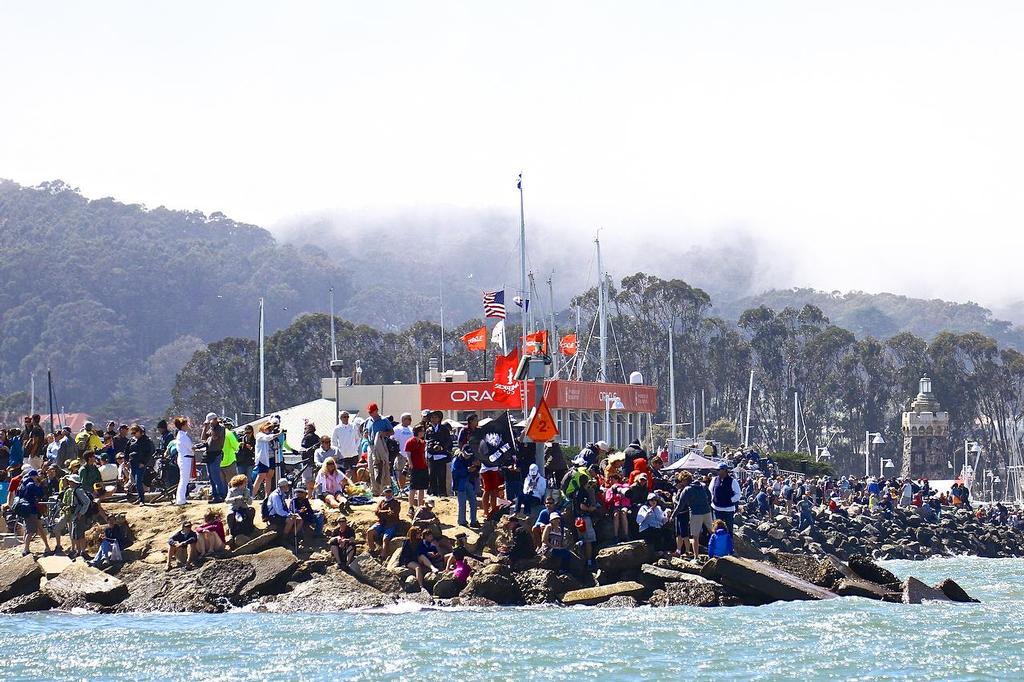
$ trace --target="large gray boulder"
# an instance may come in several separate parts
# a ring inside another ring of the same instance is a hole
[[[904,582],[902,594],[902,602],[905,604],[920,604],[926,601],[934,601],[947,602],[951,601],[941,590],[929,586],[916,578],[911,576]]]
[[[500,564],[491,564],[484,567],[472,575],[460,595],[460,599],[472,600],[478,598],[489,600],[500,605],[520,605],[526,603],[519,585],[508,567]]]
[[[832,589],[840,596],[853,596],[890,602],[901,602],[901,593],[869,581],[854,577],[840,579]]]
[[[863,556],[853,556],[848,560],[847,564],[852,571],[859,577],[874,583],[888,587],[894,587],[898,588],[901,582],[896,575],[867,558]]]
[[[395,595],[383,593],[357,580],[352,576],[334,567],[330,567],[323,576],[317,576],[308,581],[298,584],[292,591],[269,598],[266,603],[267,610],[278,612],[294,612],[321,613],[338,612],[356,608],[377,608],[397,603],[398,599]]]
[[[18,597],[30,594],[38,590],[40,585],[40,580],[43,576],[43,571],[32,556],[21,556],[19,551],[11,550],[0,555],[0,603]]]
[[[966,603],[981,603],[976,599],[971,597],[960,585],[950,578],[946,578],[934,587],[941,591],[946,597],[955,602]]]
[[[50,596],[40,590],[33,593],[16,597],[0,604],[0,614],[12,614],[45,611],[55,607],[58,605]]]
[[[568,606],[577,605],[593,605],[607,600],[613,597],[624,596],[639,598],[644,594],[647,588],[638,582],[630,581],[625,581],[608,585],[603,585],[571,591],[562,596],[562,603]]]
[[[604,548],[598,551],[595,558],[598,568],[603,572],[612,574],[624,572],[633,569],[638,569],[650,559],[650,551],[648,545],[642,541],[633,541]]]
[[[350,573],[358,580],[382,592],[389,593],[397,593],[402,591],[402,586],[397,576],[389,571],[368,553],[364,553],[356,556],[349,566]]]
[[[769,563],[728,556],[718,558],[711,570],[713,575],[703,575],[726,586],[733,592],[755,602],[765,603],[774,601],[819,600],[835,598],[836,594],[793,575]]]
[[[80,561],[76,561],[63,570],[56,578],[49,580],[42,589],[49,596],[58,603],[83,601],[104,606],[115,606],[128,597],[128,586],[117,578],[107,574]]]
[[[567,592],[578,589],[581,587],[575,579],[567,575],[561,575],[555,571],[541,568],[534,568],[523,571],[512,573],[512,578],[518,586],[524,602],[529,605],[536,605],[556,602]]]
[[[237,557],[235,560],[252,568],[254,572],[252,579],[244,585],[239,595],[242,600],[249,600],[259,596],[264,596],[283,592],[286,588],[289,580],[295,572],[299,564],[297,557],[288,549],[281,547],[276,547],[248,556]]]
[[[666,583],[664,588],[655,592],[649,599],[650,605],[656,607],[679,606],[689,606],[706,607],[735,605],[739,603],[722,585],[706,580],[697,576],[692,576],[692,580],[678,582]]]

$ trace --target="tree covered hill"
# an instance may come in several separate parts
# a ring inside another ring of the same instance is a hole
[[[862,292],[826,292],[808,288],[794,288],[786,290],[771,290],[716,306],[716,312],[728,319],[738,320],[743,311],[763,305],[778,310],[788,307],[797,308],[810,304],[820,309],[835,324],[851,331],[859,338],[868,337],[885,338],[904,332],[931,340],[944,331],[958,333],[979,332],[998,341],[1002,345],[1024,351],[1024,329],[1007,321],[995,319],[991,311],[975,303],[958,303],[935,299],[926,300],[888,293],[873,294]]]
[[[26,390],[31,372],[37,375],[37,390],[47,367],[52,368],[59,389],[58,402],[72,409],[94,410],[109,402],[141,402],[139,414],[166,407],[174,375],[203,343],[229,336],[256,336],[259,296],[267,297],[267,331],[284,327],[302,312],[325,309],[328,286],[347,291],[349,276],[317,249],[278,244],[270,233],[256,226],[236,222],[219,213],[173,210],[121,203],[109,198],[90,200],[60,180],[26,188],[10,181],[0,181],[0,362],[0,395]]]

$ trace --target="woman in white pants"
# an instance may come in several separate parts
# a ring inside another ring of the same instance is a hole
[[[175,440],[177,451],[177,465],[179,469],[179,481],[175,501],[176,505],[187,505],[187,490],[192,477],[194,455],[193,448],[193,443],[188,433],[188,420],[184,417],[176,417],[173,424],[177,430]]]

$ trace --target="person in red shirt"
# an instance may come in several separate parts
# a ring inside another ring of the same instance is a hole
[[[412,513],[414,508],[423,506],[425,502],[425,492],[429,486],[429,469],[426,457],[425,426],[421,424],[413,428],[413,437],[406,442],[405,450],[410,464],[410,489],[409,498],[410,512]]]

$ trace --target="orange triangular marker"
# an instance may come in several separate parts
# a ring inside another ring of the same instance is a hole
[[[526,435],[532,442],[547,442],[553,440],[559,434],[554,417],[547,405],[543,398],[535,409],[534,413],[526,430]]]

